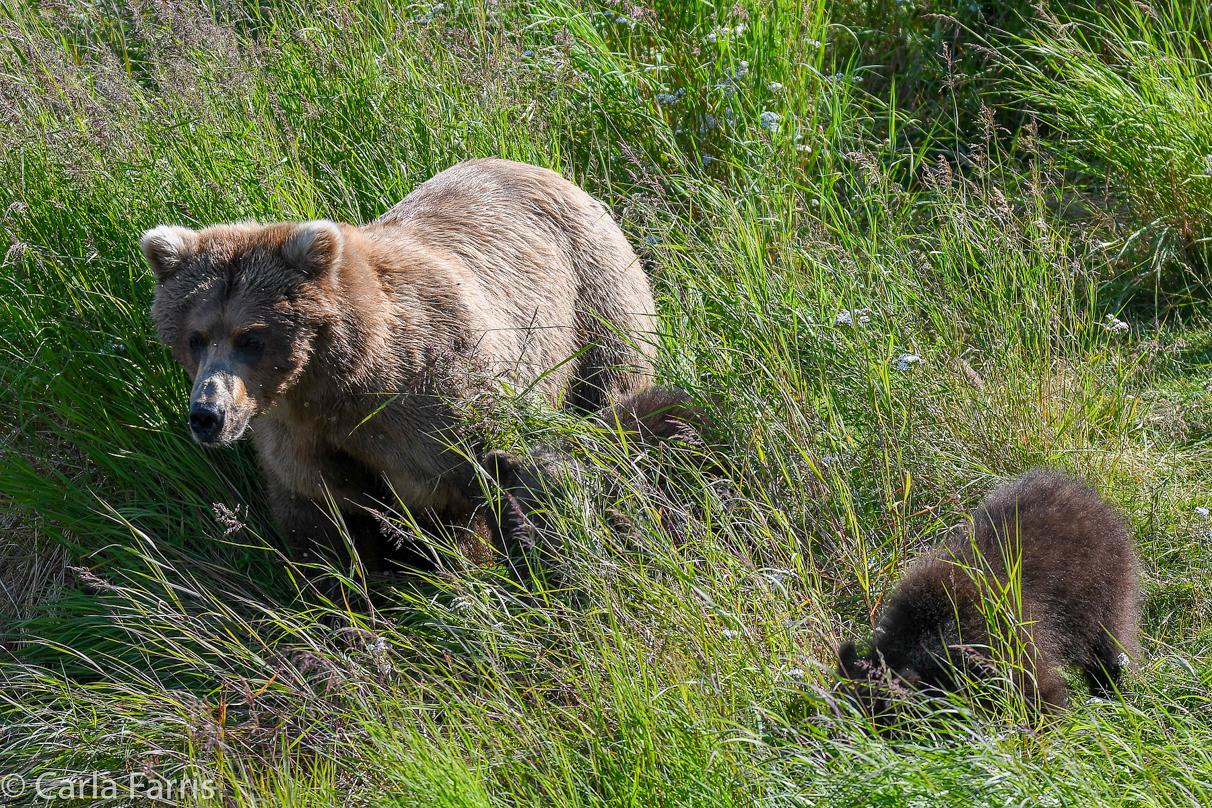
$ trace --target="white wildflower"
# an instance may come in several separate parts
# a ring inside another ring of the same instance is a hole
[[[388,647],[384,637],[379,636],[371,643],[367,644],[365,650],[370,655],[377,670],[380,674],[386,674],[391,670],[391,666],[388,651]]]
[[[443,12],[445,8],[445,3],[438,3],[422,14],[416,15],[412,21],[418,24],[427,25],[434,21],[435,17]]]
[[[721,636],[725,638],[736,638],[742,636],[742,632],[732,629],[726,629],[721,632]]]
[[[1103,324],[1104,328],[1113,333],[1122,333],[1131,329],[1128,323],[1110,314],[1106,318],[1107,322]]]
[[[781,116],[777,113],[772,111],[766,111],[761,113],[760,118],[760,123],[762,127],[773,133],[778,131],[781,120]]]
[[[783,84],[776,82],[772,82],[767,85],[767,90],[773,93],[780,93],[783,89]]]
[[[851,311],[849,310],[841,310],[835,317],[835,326],[851,326],[856,323],[861,325],[870,322],[869,310],[865,308]]]
[[[807,680],[805,670],[798,668],[791,668],[780,676],[780,680],[801,683]]]
[[[706,43],[715,44],[722,38],[727,38],[733,35],[738,35],[744,32],[747,26],[743,23],[733,28],[722,26],[716,27],[713,31],[706,35],[705,39]]]
[[[683,87],[672,93],[658,93],[654,96],[657,103],[666,106],[676,104],[685,94],[685,88]]]
[[[1208,519],[1210,515],[1209,508],[1200,506],[1195,508],[1195,513],[1199,516],[1204,519]]]
[[[919,355],[906,353],[899,356],[895,362],[895,370],[902,372],[906,372],[913,366],[919,364],[922,360]]]

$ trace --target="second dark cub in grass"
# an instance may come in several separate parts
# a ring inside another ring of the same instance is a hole
[[[860,656],[852,642],[839,649],[839,671],[848,692],[866,713],[884,724],[895,718],[894,704],[917,695],[959,691],[967,682],[987,680],[999,675],[993,658],[1009,663],[1009,675],[1027,703],[1049,713],[1066,705],[1066,689],[1059,668],[1067,663],[1081,670],[1093,694],[1103,697],[1114,690],[1124,666],[1136,656],[1139,609],[1138,565],[1129,531],[1114,510],[1091,489],[1054,471],[1032,471],[992,491],[982,504],[969,531],[954,531],[946,544],[913,563],[891,597],[866,653]]]
[[[604,472],[623,458],[645,450],[690,449],[698,466],[714,468],[714,462],[703,453],[703,431],[714,428],[711,420],[684,391],[652,385],[603,409],[593,417],[611,450],[595,463],[582,461],[560,446],[537,446],[526,457],[493,450],[482,462],[492,480],[488,518],[495,540],[511,558],[522,552],[541,550],[544,535],[550,531],[550,509],[557,501],[567,498],[574,488],[609,488],[611,474]],[[664,469],[658,468],[652,492],[658,499],[669,499]],[[662,523],[666,530],[677,531],[675,508],[662,509]]]

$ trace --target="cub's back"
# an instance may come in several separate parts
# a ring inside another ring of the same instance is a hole
[[[1138,604],[1137,563],[1129,530],[1113,508],[1088,487],[1054,471],[1033,471],[992,491],[974,517],[974,537],[955,537],[950,543],[952,551],[970,561],[974,543],[991,571],[1004,580],[1006,558],[1014,564],[1021,541],[1021,577],[1024,606],[1056,636],[1084,644],[1103,628],[1125,641],[1134,636]]]

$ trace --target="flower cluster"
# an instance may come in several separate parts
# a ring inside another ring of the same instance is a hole
[[[835,326],[852,326],[856,324],[865,324],[870,322],[870,316],[869,309],[864,308],[853,310],[843,310],[838,313],[835,318]]]

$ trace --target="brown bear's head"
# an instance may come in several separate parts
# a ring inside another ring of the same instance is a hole
[[[979,647],[967,646],[954,641],[955,623],[942,627],[922,618],[920,602],[897,602],[875,630],[873,640],[861,655],[853,642],[845,642],[838,651],[839,692],[862,714],[871,719],[876,726],[886,728],[907,726],[947,703],[946,694],[960,693],[970,685],[994,680],[998,673]]]
[[[189,412],[190,431],[198,444],[227,446],[242,435],[251,417],[262,413],[296,382],[308,364],[317,332],[340,313],[336,273],[342,259],[344,237],[340,225],[322,220],[296,224],[241,224],[217,226],[198,231],[165,225],[147,231],[142,238],[142,250],[155,276],[156,288],[152,312],[159,336],[193,378]]]

